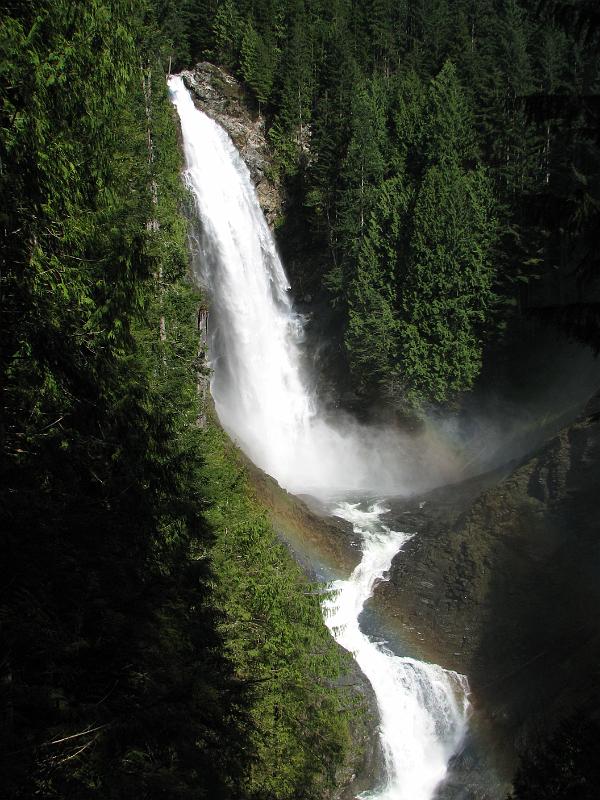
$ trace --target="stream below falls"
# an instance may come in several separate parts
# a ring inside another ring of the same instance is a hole
[[[324,603],[325,621],[337,642],[353,654],[359,666],[374,688],[380,716],[380,737],[385,761],[386,781],[383,788],[367,795],[382,800],[423,800],[432,797],[435,788],[445,776],[448,762],[464,737],[468,710],[468,685],[465,677],[437,666],[394,654],[387,645],[375,641],[361,630],[359,617],[377,582],[384,578],[394,557],[411,535],[392,530],[379,519],[388,509],[384,505],[372,503],[363,511],[358,503],[341,502],[331,512],[351,523],[362,544],[362,559],[348,579],[335,581],[330,585],[334,593],[333,599]]]

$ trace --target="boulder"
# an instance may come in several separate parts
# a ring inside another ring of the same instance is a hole
[[[192,70],[182,71],[181,76],[186,86],[191,92],[196,106],[222,126],[229,135],[247,166],[255,186],[259,202],[269,225],[273,229],[283,212],[284,196],[280,187],[273,177],[272,158],[269,142],[266,137],[265,118],[259,114],[253,114],[251,100],[241,84],[232,76],[222,68],[207,62],[201,62]]]

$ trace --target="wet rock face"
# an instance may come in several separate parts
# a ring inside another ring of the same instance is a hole
[[[427,497],[425,506],[395,507],[395,521],[405,519],[418,532],[393,562],[389,582],[378,586],[375,602],[389,613],[420,655],[469,675],[475,704],[487,714],[505,746],[507,759],[541,727],[551,728],[560,719],[582,706],[600,711],[600,525],[600,395],[588,404],[583,415],[531,456],[473,497],[461,496],[462,487],[456,487],[456,499],[452,500],[452,487],[445,487],[443,495]]]
[[[374,790],[383,785],[385,777],[385,761],[378,734],[379,716],[376,698],[369,681],[354,661],[352,668],[344,680],[352,689],[358,700],[360,710],[353,721],[352,730],[352,746],[349,761],[339,769],[336,778],[336,789],[333,793],[332,800],[355,800],[360,793]]]
[[[283,192],[270,175],[272,171],[272,162],[270,149],[265,130],[265,121],[263,117],[250,111],[251,105],[249,97],[237,80],[223,69],[207,62],[201,62],[194,69],[181,72],[184,83],[191,92],[198,107],[223,127],[228,133],[248,168],[255,186],[261,207],[271,228],[282,214],[284,202]]]

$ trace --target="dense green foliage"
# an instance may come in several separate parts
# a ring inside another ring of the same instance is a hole
[[[0,544],[0,764],[3,798],[323,798],[348,756],[353,702],[337,681],[345,665],[322,623],[317,594],[291,563],[252,496],[241,461],[201,403],[202,358],[194,325],[202,300],[189,284],[176,129],[163,78],[170,60],[175,70],[205,56],[232,70],[245,82],[267,120],[279,174],[292,188],[298,225],[313,251],[327,254],[302,281],[312,293],[326,287],[355,389],[413,408],[448,400],[472,386],[480,369],[484,334],[501,329],[525,305],[560,321],[572,334],[600,348],[600,303],[593,293],[599,264],[598,19],[590,0],[548,2],[535,9],[513,0],[419,0],[415,2],[323,0],[17,0],[0,4]],[[514,797],[566,796],[591,763],[586,743],[592,735],[573,724],[524,760]]]
[[[381,385],[417,407],[423,399],[441,401],[471,386],[480,369],[481,348],[477,330],[491,302],[492,273],[489,254],[495,234],[491,185],[484,170],[476,164],[469,110],[450,61],[424,92],[413,74],[397,86],[396,126],[397,146],[392,150],[393,168],[373,188],[366,224],[361,202],[354,230],[366,229],[356,242],[356,258],[349,252],[339,289],[349,311],[345,341],[352,369],[365,390]],[[373,132],[367,132],[364,143],[358,141],[357,150],[363,156],[376,139]],[[374,116],[366,110],[358,117],[373,122]],[[411,104],[415,90],[419,93],[417,103]],[[410,152],[406,143],[405,132],[411,142]],[[344,239],[351,242],[349,229]],[[355,141],[350,141],[349,155]]]
[[[250,695],[250,743],[254,755],[248,774],[244,776],[243,794],[252,798],[321,798],[335,787],[336,769],[344,763],[349,744],[349,731],[345,721],[360,711],[352,697],[335,688],[344,665],[321,621],[319,588],[308,584],[272,532],[264,512],[251,497],[244,470],[225,434],[211,425],[203,433],[205,460],[204,483],[208,505],[206,517],[218,534],[210,556],[216,580],[213,588],[217,606],[223,616],[219,629],[224,638],[226,654],[235,668],[236,677],[245,685]]]
[[[124,0],[97,0],[80,4],[48,0],[2,5],[0,35],[1,344],[0,565],[0,767],[3,798],[111,798],[322,797],[347,755],[352,701],[335,684],[343,663],[321,619],[318,599],[282,550],[254,502],[234,453],[219,432],[198,424],[207,414],[197,392],[203,366],[195,323],[201,299],[187,282],[188,260],[176,127],[164,80],[167,58],[153,7]]]
[[[337,0],[179,0],[195,31],[204,30],[202,42],[188,48],[188,64],[203,57],[226,66],[244,80],[265,112],[278,167],[295,197],[292,247],[308,241],[307,251],[325,253],[295,278],[304,293],[316,294],[326,285],[356,389],[364,395],[388,396],[398,405],[446,400],[471,387],[480,369],[483,341],[497,339],[524,308],[561,321],[571,334],[599,347],[598,229],[600,204],[598,17],[592,0],[551,0],[531,5],[512,0],[419,0],[409,2]]]

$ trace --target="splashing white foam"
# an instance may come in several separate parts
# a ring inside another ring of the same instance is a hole
[[[335,596],[325,603],[325,621],[337,641],[352,654],[374,689],[380,714],[380,737],[386,764],[386,781],[384,787],[364,796],[379,800],[429,800],[435,788],[446,774],[448,760],[458,747],[465,733],[468,708],[468,686],[465,676],[407,657],[398,657],[381,643],[374,642],[360,630],[359,617],[376,584],[384,579],[395,555],[410,538],[410,534],[393,531],[380,520],[386,510],[382,505],[372,505],[365,511],[357,504],[342,503],[333,509],[333,513],[352,523],[355,532],[361,537],[363,548],[362,559],[348,580],[335,581],[331,586]]]

